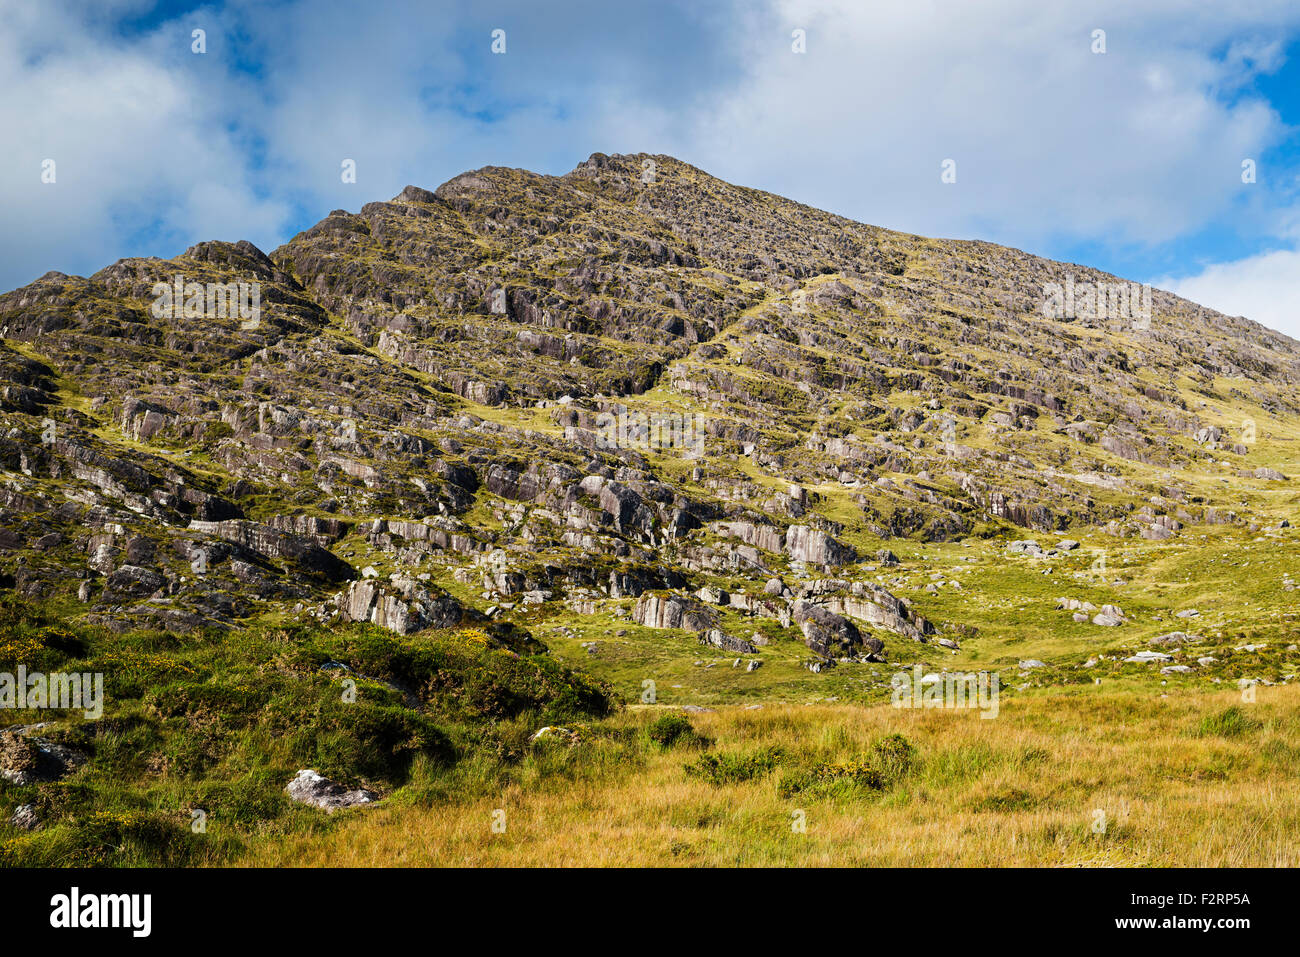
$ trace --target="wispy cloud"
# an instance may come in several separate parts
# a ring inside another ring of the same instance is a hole
[[[1280,249],[1232,262],[1212,264],[1185,278],[1165,277],[1154,280],[1155,285],[1230,315],[1242,315],[1300,340],[1300,249]]]
[[[669,152],[730,180],[771,190],[869,222],[926,234],[984,238],[1145,278],[1158,273],[1220,297],[1210,305],[1298,332],[1286,313],[1247,291],[1270,269],[1269,295],[1287,291],[1287,228],[1279,216],[1300,160],[1284,151],[1296,107],[1259,92],[1259,79],[1287,69],[1286,45],[1300,35],[1300,9],[1285,1],[1216,7],[1189,0],[1136,5],[1115,0],[1072,9],[1042,2],[861,4],[850,0],[770,0],[761,4],[667,2],[618,8],[597,2],[415,3],[214,3],[176,14],[147,3],[30,5],[0,0],[0,118],[12,144],[0,156],[0,199],[12,224],[0,240],[0,287],[22,284],[51,268],[84,274],[125,255],[170,255],[203,238],[246,239],[270,249],[330,210],[393,196],[407,181],[431,187],[465,169],[494,163],[562,173],[593,152]],[[1242,184],[1240,162],[1268,156],[1270,176]],[[44,159],[57,162],[57,183],[39,181]],[[207,53],[190,52],[193,29],[205,30]],[[491,52],[493,29],[506,30],[506,54]],[[957,183],[939,179],[943,160],[956,160]],[[794,29],[806,31],[807,53],[791,51]],[[339,177],[345,158],[356,162],[356,184]],[[1106,53],[1092,52],[1095,29],[1106,30]]]

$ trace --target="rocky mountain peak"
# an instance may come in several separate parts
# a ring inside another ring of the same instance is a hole
[[[986,243],[933,239],[885,230],[722,181],[667,155],[596,153],[562,177],[491,166],[325,218],[267,255],[248,242],[200,242],[172,260],[127,258],[84,279],[53,272],[0,298],[4,411],[4,573],[31,597],[76,599],[87,617],[111,626],[226,627],[269,613],[332,621],[361,617],[404,631],[530,604],[592,610],[628,599],[654,627],[696,627],[704,642],[740,648],[711,606],[800,629],[811,649],[880,653],[871,631],[921,643],[938,634],[930,619],[864,575],[892,539],[939,542],[1036,531],[1175,542],[1192,528],[1272,522],[1292,479],[1288,442],[1300,441],[1300,344],[1257,325],[1094,270]]]

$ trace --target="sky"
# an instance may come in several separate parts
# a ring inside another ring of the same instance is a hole
[[[473,2],[341,0],[188,3],[145,0],[0,0],[0,211],[0,290],[24,285],[51,269],[85,276],[125,256],[173,256],[198,241],[247,239],[268,252],[334,210],[394,197],[407,183],[433,188],[463,171],[493,164],[562,175],[596,152],[670,154],[728,181],[769,191],[864,222],[924,235],[987,240],[1154,285],[1300,338],[1300,4],[1294,0],[1064,0],[714,0]],[[343,181],[346,160],[355,163],[355,182]],[[494,31],[504,31],[504,52],[494,52]]]

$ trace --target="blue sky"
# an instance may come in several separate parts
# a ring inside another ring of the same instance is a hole
[[[595,151],[669,153],[730,181],[765,189],[860,220],[920,234],[989,240],[1155,284],[1300,337],[1300,8],[1291,0],[1208,4],[1195,0],[1042,3],[1038,0],[765,0],[476,2],[154,3],[138,0],[0,2],[0,119],[9,139],[0,155],[0,199],[7,227],[0,235],[0,288],[18,287],[50,269],[85,275],[128,255],[172,256],[200,239],[248,239],[268,251],[333,210],[391,197],[409,182],[431,188],[467,169],[496,164],[563,174]],[[356,160],[357,182],[340,181],[344,159]],[[506,30],[506,53],[491,52],[494,29]],[[956,183],[940,181],[945,159],[956,160]],[[206,53],[193,53],[193,30],[205,30]],[[806,31],[806,53],[791,50],[795,29]],[[1256,182],[1243,184],[1241,163],[1256,164]],[[55,182],[42,182],[43,162],[55,161]],[[1105,30],[1105,53],[1094,52],[1094,30]]]

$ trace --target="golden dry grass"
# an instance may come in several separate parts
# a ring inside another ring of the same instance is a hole
[[[858,760],[883,735],[902,732],[919,750],[919,765],[890,788],[829,797],[779,796],[781,769],[745,783],[716,786],[682,771],[701,752],[688,748],[660,750],[637,732],[659,711],[637,708],[610,721],[612,736],[577,746],[550,774],[525,775],[501,793],[423,806],[399,801],[341,815],[322,833],[292,834],[256,846],[243,863],[260,865],[409,866],[1014,866],[1295,866],[1300,859],[1300,688],[1260,688],[1256,703],[1244,704],[1236,692],[1166,697],[1086,690],[1006,700],[999,718],[981,721],[977,712],[896,710],[886,706],[767,706],[760,710],[732,708],[691,716],[696,728],[713,739],[714,754],[780,746],[785,762]],[[1236,704],[1246,713],[1250,727],[1230,736],[1197,733],[1202,721]],[[493,814],[500,808],[506,813],[505,833],[493,833]],[[798,810],[806,816],[804,833],[792,826]]]

